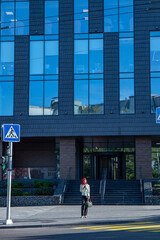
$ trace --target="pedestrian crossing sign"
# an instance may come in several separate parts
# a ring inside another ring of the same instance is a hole
[[[19,142],[20,140],[20,125],[16,124],[3,124],[2,127],[2,138],[4,142]]]
[[[158,108],[156,108],[156,123],[160,123],[160,107]]]

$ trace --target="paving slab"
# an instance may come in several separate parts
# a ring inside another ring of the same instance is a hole
[[[115,223],[137,222],[152,221],[156,221],[160,222],[160,206],[116,206],[94,206],[89,209],[88,217],[83,219],[80,218],[80,214],[81,206],[62,206],[36,206],[30,207],[11,207],[11,218],[14,224],[8,225],[4,224],[6,217],[6,208],[0,207],[0,229],[9,228],[22,228],[43,227],[47,227],[77,225],[104,224]]]

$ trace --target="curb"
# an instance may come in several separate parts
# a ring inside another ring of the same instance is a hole
[[[137,219],[139,220],[126,220],[120,221],[122,220],[112,221],[102,221],[104,222],[99,221],[87,222],[71,223],[53,224],[44,224],[22,225],[0,225],[0,229],[13,229],[32,228],[36,228],[53,227],[62,227],[81,226],[88,226],[97,224],[100,225],[117,224],[135,223],[142,222],[142,219],[141,220]],[[160,221],[160,217],[158,217],[153,220],[155,221]],[[146,218],[143,222],[147,222],[152,220],[149,218],[147,220]]]

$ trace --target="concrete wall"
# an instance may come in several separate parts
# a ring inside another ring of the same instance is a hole
[[[151,142],[151,138],[149,137],[136,137],[135,143],[136,145],[136,179],[140,179],[142,176],[142,179],[152,179],[152,153]]]

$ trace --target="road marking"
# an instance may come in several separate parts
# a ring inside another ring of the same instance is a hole
[[[149,231],[160,232],[160,225],[159,223],[147,222],[143,222],[139,223],[128,224],[110,225],[105,225],[95,226],[79,227],[74,228],[72,229],[78,230],[82,230],[84,229],[94,231],[100,230],[113,231],[133,231],[131,232],[140,231]]]

